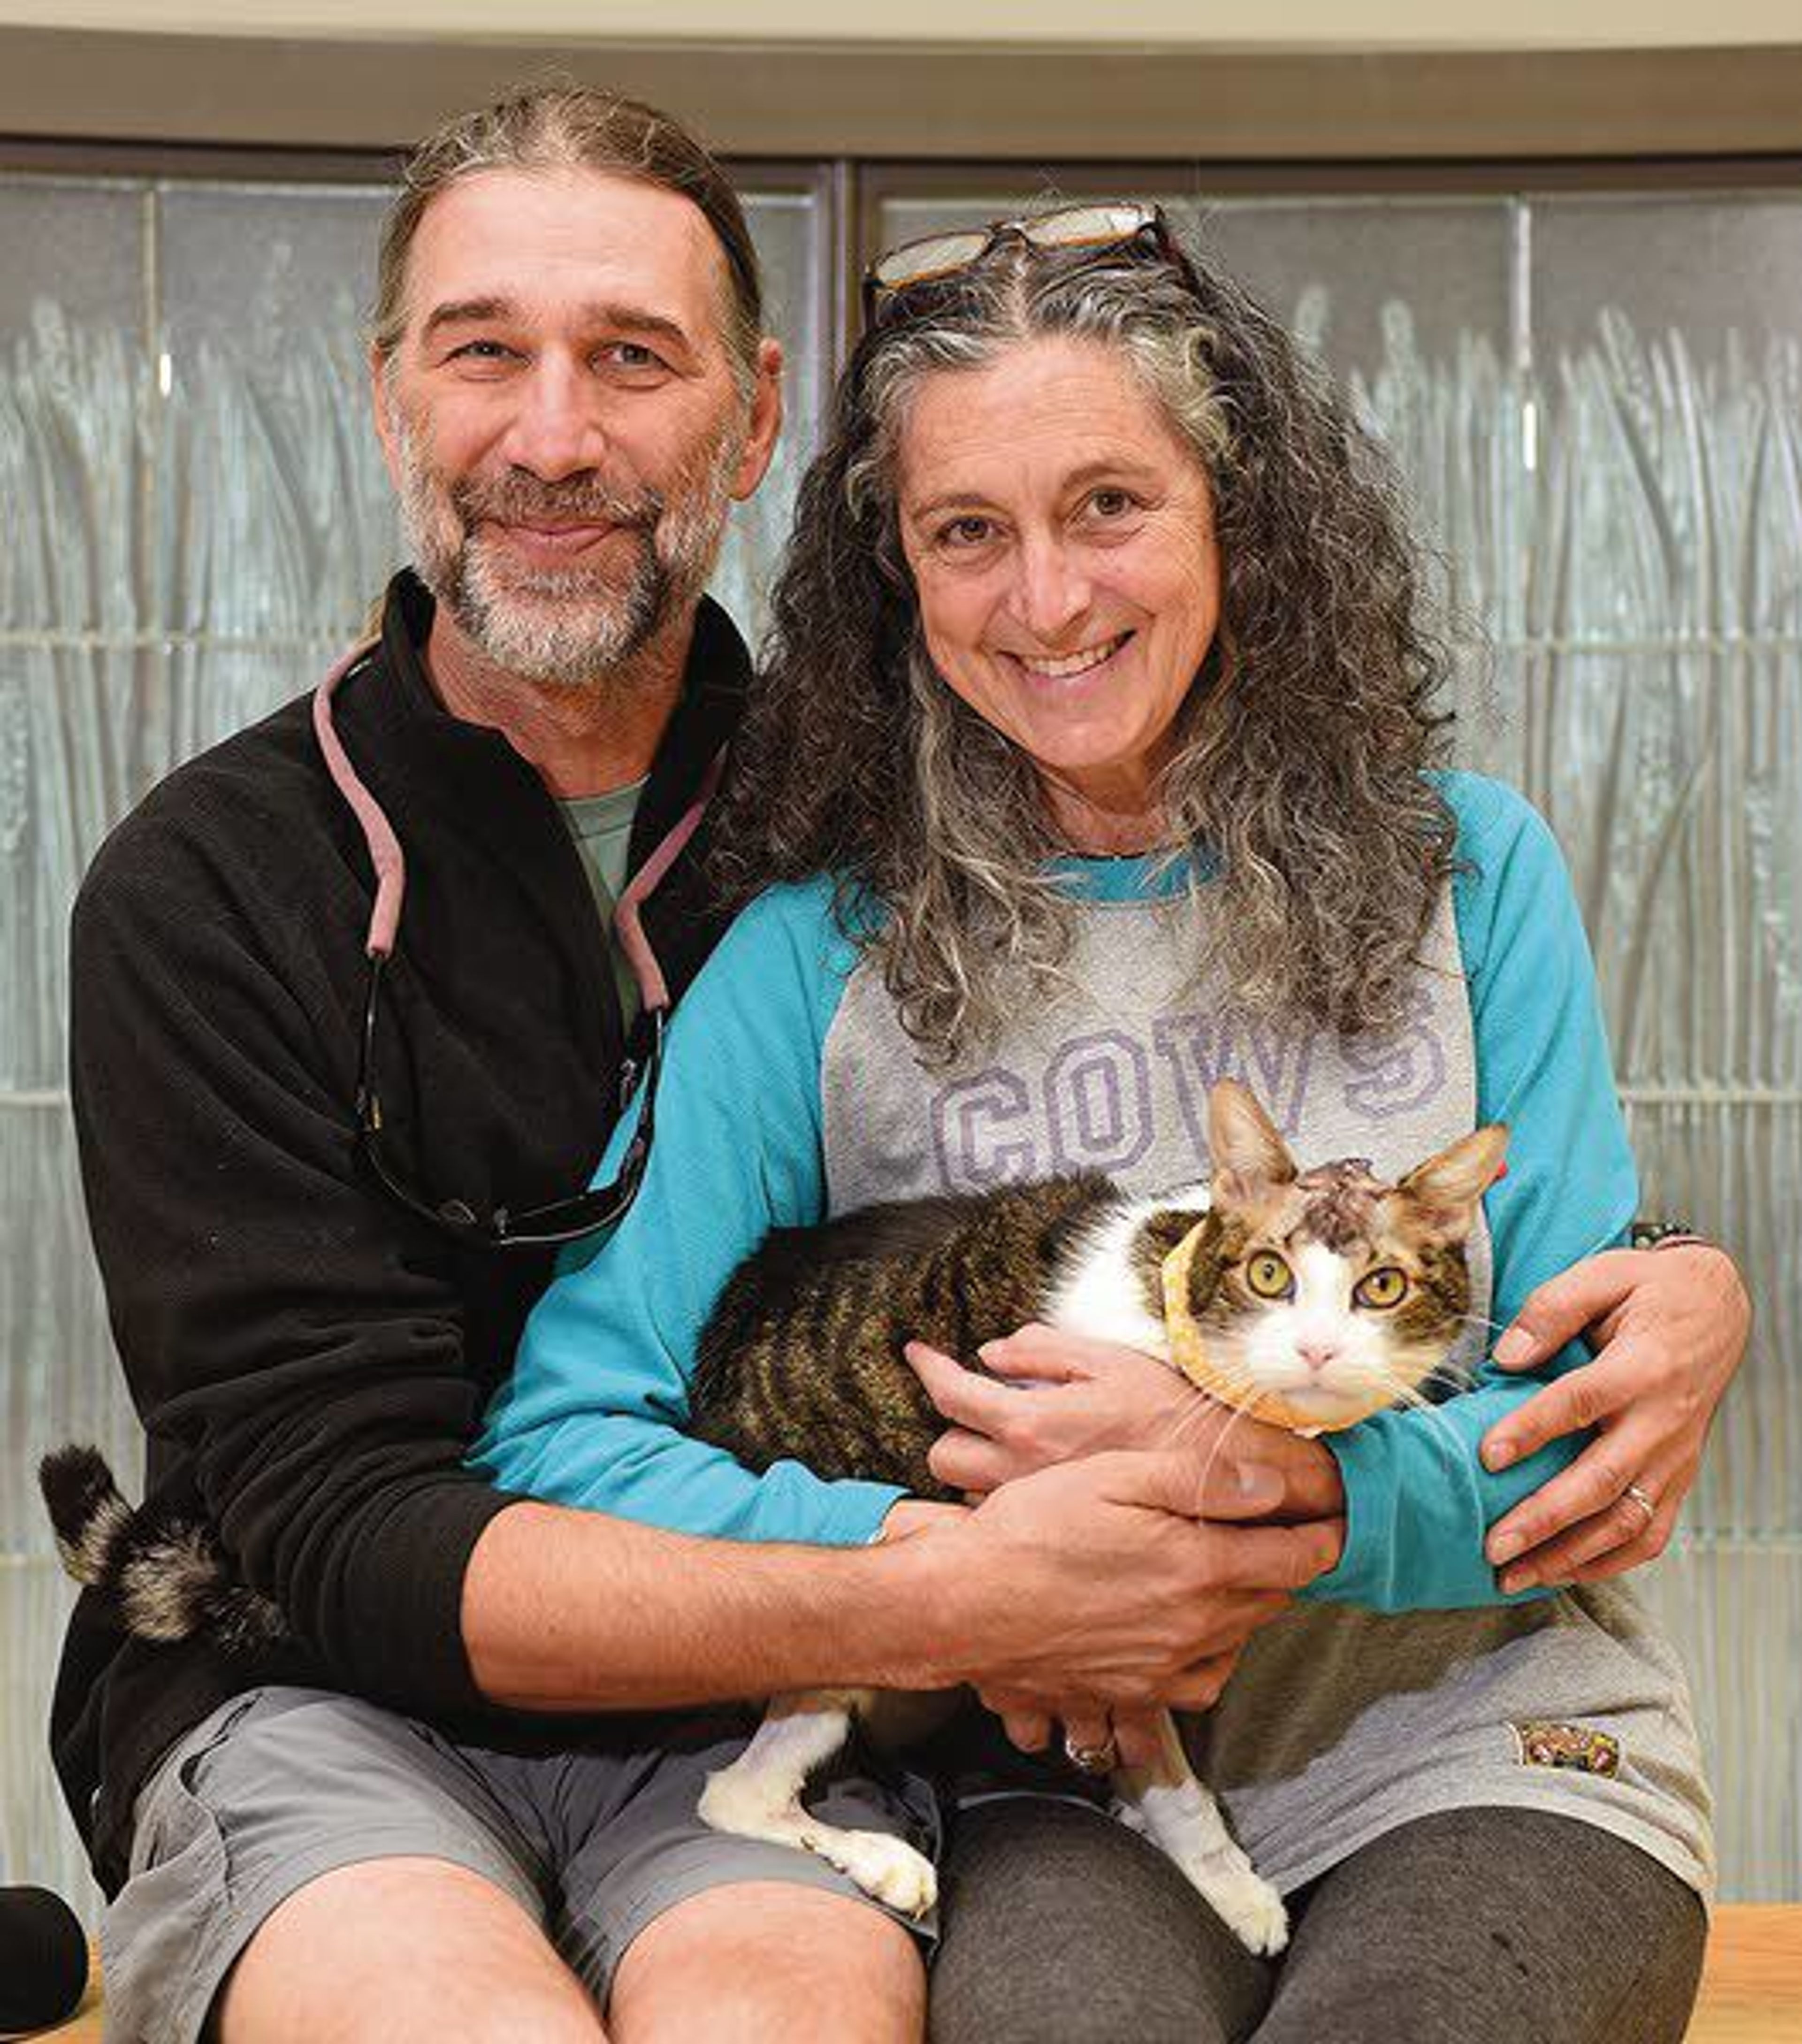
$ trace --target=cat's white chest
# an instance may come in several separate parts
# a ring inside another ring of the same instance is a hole
[[[1173,1208],[1192,1211],[1198,1216],[1208,1208],[1208,1193],[1205,1184],[1121,1204],[1090,1227],[1071,1253],[1047,1304],[1048,1324],[1072,1335],[1133,1347],[1168,1364],[1170,1359],[1162,1317],[1151,1310],[1132,1253],[1133,1241],[1152,1215]]]

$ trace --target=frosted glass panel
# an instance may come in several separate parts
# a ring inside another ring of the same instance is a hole
[[[53,1545],[34,1485],[26,1476],[38,1454],[68,1439],[92,1435],[121,1458],[116,1467],[135,1471],[141,1460],[141,1431],[113,1391],[117,1373],[99,1289],[88,1254],[68,1109],[60,1104],[25,1107],[14,1101],[0,1108],[0,1221],[6,1254],[0,1261],[0,1333],[8,1366],[0,1380],[0,1417],[8,1456],[19,1458],[0,1489],[0,1554],[24,1550],[48,1554]]]
[[[46,1885],[61,1895],[93,1926],[98,1923],[101,1899],[54,1786],[46,1740],[56,1662],[46,1643],[60,1641],[76,1594],[52,1554],[0,1554],[0,1883]]]
[[[1443,707],[1453,712],[1451,763],[1458,767],[1496,775],[1516,786],[1523,786],[1526,774],[1525,727],[1520,711],[1527,658],[1520,647],[1497,642],[1458,644],[1454,647]]]
[[[765,628],[770,577],[786,541],[800,479],[815,448],[830,368],[829,341],[820,317],[827,298],[824,274],[824,225],[817,199],[805,194],[750,195],[745,210],[763,270],[767,325],[784,347],[785,424],[771,468],[754,498],[734,510],[713,588],[754,644]]]
[[[1802,927],[1796,882],[1802,862],[1802,657],[1779,647],[1718,652],[1646,648],[1609,653],[1532,653],[1521,709],[1530,767],[1523,785],[1553,824],[1570,863],[1602,977],[1622,1082],[1802,1086]]]
[[[141,187],[122,183],[9,176],[0,181],[0,331],[10,337],[29,330],[39,309],[52,306],[70,324],[81,328],[102,322],[121,326],[141,345],[146,300],[143,258],[146,201]]]
[[[1616,276],[1617,296],[1605,278],[1593,278],[1584,322],[1562,341],[1537,349],[1537,383],[1545,398],[1544,465],[1531,563],[1530,627],[1552,637],[1642,640],[1649,637],[1802,632],[1802,315],[1787,340],[1770,340],[1752,354],[1735,340],[1662,327],[1636,302],[1627,277]],[[1802,202],[1793,209],[1796,239],[1802,241]]]
[[[0,631],[127,629],[138,620],[137,568],[145,530],[140,451],[148,426],[143,263],[146,201],[132,190],[17,179],[0,182],[0,503],[7,507],[8,542],[0,548]]]
[[[1792,198],[1666,198],[1535,202],[1531,219],[1532,371],[1542,428],[1527,552],[1527,785],[1551,814],[1574,864],[1597,954],[1648,1210],[1689,1216],[1736,1249],[1758,1304],[1752,1351],[1717,1424],[1683,1523],[1689,1543],[1653,1579],[1656,1600],[1689,1658],[1715,1783],[1724,1893],[1773,1899],[1802,1896],[1802,203]]]
[[[1380,433],[1408,480],[1423,532],[1447,557],[1459,605],[1496,632],[1509,626],[1520,479],[1516,413],[1512,386],[1508,282],[1512,207],[1504,200],[1374,202],[1351,199],[1327,202],[1225,202],[1213,206],[1172,206],[1178,218],[1194,222],[1201,242],[1297,333],[1348,387],[1358,415]]]
[[[1596,309],[1612,305],[1627,311],[1647,340],[1677,336],[1699,363],[1718,363],[1735,336],[1752,363],[1759,363],[1773,343],[1792,353],[1798,341],[1798,308],[1802,306],[1802,197],[1769,193],[1686,194],[1666,194],[1549,198],[1532,204],[1532,317],[1536,353],[1546,360],[1579,350],[1592,338]]]
[[[221,636],[347,641],[402,555],[390,488],[371,424],[363,336],[383,195],[378,192],[175,188],[160,198],[163,330],[167,394],[159,451],[163,514],[159,520],[159,594],[164,616],[175,628]]]
[[[165,754],[145,757],[156,736],[140,695],[139,656],[128,647],[97,650],[80,644],[0,644],[0,948],[10,992],[0,1011],[0,1088],[25,1092],[59,1086],[63,1070],[67,913],[79,877],[106,831],[175,762]]]
[[[79,1906],[94,1896],[78,1839],[55,1788],[47,1754],[47,1728],[57,1650],[74,1593],[56,1562],[31,1473],[45,1450],[71,1438],[97,1441],[135,1490],[141,1467],[141,1434],[121,1395],[97,1281],[88,1252],[67,1108],[0,1093],[0,1884],[36,1881],[52,1885]]]

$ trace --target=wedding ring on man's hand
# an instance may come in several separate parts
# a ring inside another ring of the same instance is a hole
[[[1064,1742],[1064,1749],[1067,1758],[1078,1769],[1086,1774],[1097,1776],[1111,1773],[1120,1762],[1117,1743],[1111,1735],[1102,1743],[1093,1746],[1082,1745],[1067,1734]]]
[[[1658,1508],[1654,1501],[1646,1491],[1636,1482],[1626,1485],[1623,1497],[1638,1507],[1644,1515],[1646,1523],[1649,1527],[1656,1518]]]

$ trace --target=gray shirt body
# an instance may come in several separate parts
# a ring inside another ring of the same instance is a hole
[[[958,1190],[1088,1166],[1105,1170],[1134,1193],[1160,1191],[1205,1177],[1205,1093],[1213,1078],[1230,1072],[1252,1085],[1304,1163],[1353,1154],[1393,1176],[1473,1128],[1478,1093],[1473,1015],[1449,891],[1425,945],[1408,1021],[1381,1044],[1247,1023],[1217,988],[1193,978],[1208,889],[1169,900],[1084,902],[1065,986],[1050,998],[1018,1004],[998,1041],[967,1067],[947,1074],[924,1068],[871,963],[854,969],[827,1034],[821,1078],[826,1170],[833,1214],[874,1201]],[[1707,1896],[1714,1878],[1708,1805],[1687,1687],[1675,1656],[1629,1588],[1611,1583],[1510,1605],[1389,1615],[1349,1605],[1302,1602],[1254,1637],[1216,1708],[1186,1725],[1195,1759],[1258,1869],[1285,1890],[1300,1885],[1392,1827],[1450,1807],[1520,1804],[1593,1823],[1639,1846]],[[1472,1255],[1478,1315],[1489,1312],[1491,1246],[1481,1233]],[[1591,1771],[1581,1741],[1596,1731],[1615,1742],[1615,1772]],[[1534,1727],[1553,1727],[1555,1765]],[[1469,1337],[1467,1362],[1483,1347],[1479,1328]]]

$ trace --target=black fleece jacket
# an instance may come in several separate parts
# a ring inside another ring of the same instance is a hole
[[[324,770],[304,697],[178,770],[106,841],[77,900],[71,942],[71,1081],[86,1195],[117,1348],[148,1437],[148,1492],[216,1527],[239,1573],[279,1601],[302,1646],[258,1661],[126,1639],[90,1592],[72,1618],[53,1707],[52,1747],[66,1796],[110,1893],[124,1880],[134,1798],[159,1754],[218,1703],[272,1679],[351,1691],[448,1726],[495,1726],[473,1681],[460,1634],[460,1596],[471,1550],[508,1497],[463,1470],[461,1456],[549,1268],[549,1254],[464,1251],[389,1202],[357,1166],[352,1120],[372,875],[360,830]],[[376,1046],[387,1144],[434,1199],[519,1208],[564,1196],[588,1182],[617,1114],[622,1023],[591,893],[573,841],[541,780],[500,734],[444,713],[421,665],[432,601],[406,574],[390,588],[380,646],[336,697],[337,724],[354,764],[390,815],[407,859],[405,901]],[[631,863],[640,864],[678,818],[738,717],[749,663],[730,621],[704,604],[681,698],[637,813]],[[674,993],[686,986],[724,927],[701,881],[705,827],[647,905],[644,924]]]

